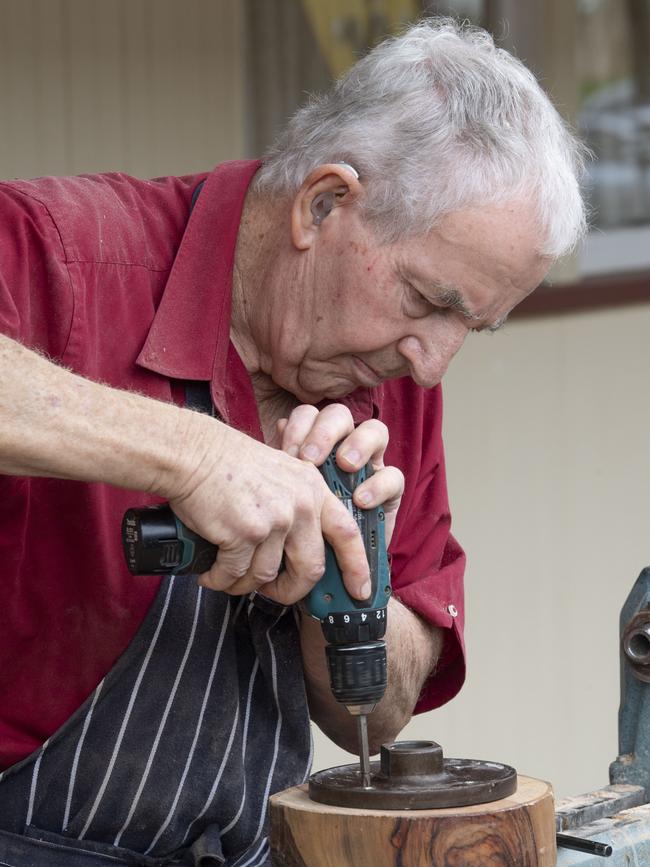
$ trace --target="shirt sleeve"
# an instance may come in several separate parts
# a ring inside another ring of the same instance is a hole
[[[457,694],[465,680],[464,617],[463,583],[465,555],[450,531],[451,519],[448,502],[442,438],[442,387],[426,391],[402,379],[399,404],[394,394],[383,401],[382,416],[389,427],[391,437],[385,463],[399,466],[405,474],[405,489],[390,547],[392,580],[395,597],[426,621],[444,631],[443,650],[436,668],[425,684],[415,709],[419,713],[441,706]]]
[[[73,311],[73,295],[62,245],[57,229],[46,207],[38,200],[21,192],[10,183],[4,182],[0,184],[0,333],[44,353],[56,360],[60,360],[65,350],[71,326]]]

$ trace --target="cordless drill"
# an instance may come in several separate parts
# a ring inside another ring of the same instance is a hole
[[[385,692],[387,680],[385,633],[388,601],[391,592],[389,567],[385,539],[385,517],[383,508],[359,509],[352,501],[353,491],[373,473],[370,463],[355,473],[346,473],[336,465],[336,447],[320,468],[327,485],[352,514],[360,530],[370,568],[371,594],[363,601],[354,599],[347,593],[333,549],[325,542],[326,566],[324,574],[304,601],[308,613],[320,621],[326,642],[326,654],[333,696],[357,719],[362,786],[371,786],[367,724],[367,718]],[[198,574],[209,570],[216,559],[218,548],[187,528],[175,515],[169,506],[128,509],[122,522],[122,540],[129,570],[135,575],[172,574],[177,575]]]

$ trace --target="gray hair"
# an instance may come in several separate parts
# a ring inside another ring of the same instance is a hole
[[[424,19],[399,36],[385,40],[354,65],[326,94],[314,97],[292,117],[286,129],[266,155],[256,181],[256,189],[285,196],[294,196],[311,170],[324,163],[345,162],[357,168],[365,189],[359,207],[379,238],[385,243],[428,232],[445,214],[465,208],[525,196],[536,201],[541,237],[539,252],[556,258],[571,249],[586,230],[586,215],[579,187],[587,151],[565,124],[529,70],[516,57],[496,47],[490,33],[451,18]]]

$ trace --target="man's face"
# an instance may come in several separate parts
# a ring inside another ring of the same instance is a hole
[[[362,386],[374,386],[388,379],[409,375],[419,384],[428,388],[438,384],[469,331],[493,330],[502,323],[509,312],[541,282],[551,262],[535,252],[538,234],[533,211],[526,202],[510,202],[450,214],[429,234],[390,245],[379,245],[354,208],[336,208],[318,228],[313,245],[296,253],[284,276],[283,290],[292,302],[285,305],[281,327],[274,326],[271,316],[269,350],[272,380],[304,401],[315,402],[324,398],[339,398]]]

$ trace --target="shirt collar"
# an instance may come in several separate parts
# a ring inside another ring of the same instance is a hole
[[[249,419],[239,418],[236,404],[248,403],[253,397],[249,377],[244,376],[243,365],[230,341],[232,274],[237,236],[244,202],[251,180],[262,163],[258,161],[234,161],[218,165],[208,176],[192,210],[161,299],[144,345],[137,359],[139,366],[174,379],[211,381],[212,400],[226,420],[243,429],[258,427]],[[356,423],[379,415],[380,389],[359,388],[339,402],[348,406]]]
[[[234,161],[219,165],[208,175],[190,216],[161,300],[144,345],[137,359],[138,365],[169,377],[182,380],[211,380],[214,402],[223,402],[228,355],[231,307],[232,275],[236,242],[245,197],[253,176],[261,164],[257,161]]]

